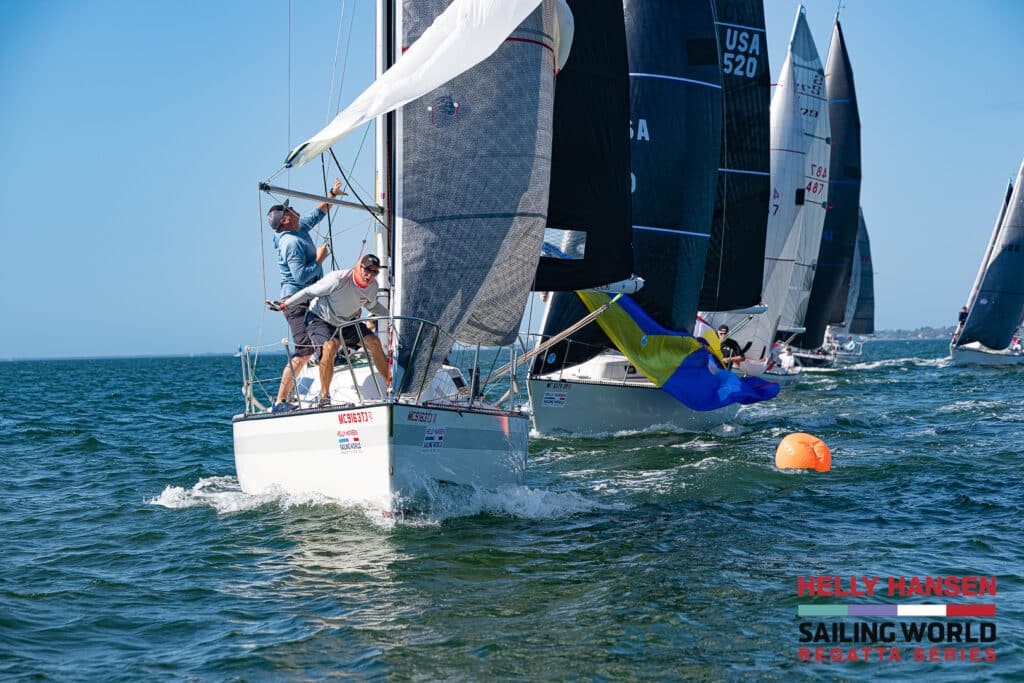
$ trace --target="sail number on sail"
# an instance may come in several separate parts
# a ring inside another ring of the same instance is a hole
[[[631,118],[629,122],[629,139],[638,141],[650,141],[650,134],[646,118],[639,118],[635,124]],[[630,174],[631,189],[631,193],[634,193],[636,189],[636,175],[632,171]]]
[[[805,190],[807,194],[812,195],[819,196],[823,195],[827,186],[828,171],[828,167],[821,165],[812,163],[810,166],[810,172],[808,176],[808,181]]]
[[[761,37],[758,32],[728,28],[726,32],[724,50],[722,56],[722,73],[752,78],[756,76],[758,71],[758,58],[761,53]]]

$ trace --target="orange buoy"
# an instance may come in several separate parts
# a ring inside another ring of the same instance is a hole
[[[775,462],[777,468],[782,469],[794,468],[805,469],[813,469],[820,472],[828,472],[831,468],[831,454],[827,445],[817,437],[804,433],[791,433],[782,440],[777,448]]]

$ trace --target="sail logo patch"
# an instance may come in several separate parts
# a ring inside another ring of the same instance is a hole
[[[443,447],[445,436],[445,427],[429,427],[425,429],[423,444],[422,446],[424,451],[432,451]]]
[[[350,429],[348,430],[338,430],[337,433],[339,448],[342,451],[362,450],[362,443],[360,440],[358,429]]]

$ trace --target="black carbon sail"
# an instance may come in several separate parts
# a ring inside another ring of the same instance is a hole
[[[826,68],[826,93],[828,98],[832,141],[832,149],[829,172],[828,199],[829,208],[826,214],[810,298],[804,323],[805,332],[793,342],[802,349],[818,348],[823,342],[825,327],[830,323],[843,321],[846,305],[857,231],[861,176],[860,122],[852,71],[840,22],[836,18]]]
[[[699,306],[702,311],[724,311],[745,308],[761,303],[770,183],[770,126],[769,113],[771,81],[765,32],[763,0],[715,0],[714,4],[723,87],[723,128],[721,158],[711,233]]]
[[[542,256],[533,289],[537,291],[572,291],[623,280],[632,274],[629,140],[625,134],[629,124],[629,79],[622,0],[567,0],[574,17],[574,36],[568,61],[556,77],[550,191],[546,239],[552,242],[565,257]]]
[[[972,295],[968,315],[956,344],[961,345],[976,342],[990,349],[999,350],[1007,348],[1024,315],[1024,163],[1023,161],[1011,193],[1008,191],[981,268],[975,291]]]
[[[669,329],[692,331],[707,257],[721,147],[722,106],[721,75],[711,0],[628,0],[624,4],[630,71],[634,246],[635,272],[645,279],[645,286],[634,298],[655,321]]]
[[[859,227],[857,236],[856,255],[859,271],[859,284],[852,316],[848,330],[851,334],[872,334],[874,330],[875,303],[874,299],[873,270],[869,238],[862,210],[859,213]]]
[[[711,0],[626,0],[624,7],[630,83],[630,116],[632,215],[634,272],[645,279],[645,287],[633,297],[658,323],[675,330],[693,330],[706,259],[719,163],[722,115],[721,78]],[[535,362],[533,372],[541,373],[582,362],[613,345],[595,323],[572,335],[570,345],[557,344]],[[575,293],[553,293],[541,333],[546,338],[556,334],[588,313]],[[612,253],[606,257],[612,259],[622,256]]]

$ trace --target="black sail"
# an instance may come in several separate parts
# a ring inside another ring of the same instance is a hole
[[[627,0],[624,4],[630,75],[634,248],[634,270],[645,279],[645,287],[633,298],[661,325],[676,330],[693,330],[705,268],[716,189],[716,173],[720,158],[722,114],[721,75],[711,0]]]
[[[771,81],[765,32],[763,0],[715,0],[714,5],[722,74],[723,118],[722,148],[711,234],[699,304],[701,311],[723,311],[745,308],[761,303],[770,183],[770,120],[769,113]]]
[[[629,80],[622,0],[568,0],[574,19],[574,35],[569,59],[556,77],[551,178],[547,228],[574,232],[566,235],[573,243],[571,258],[541,257],[533,290],[539,291],[583,289],[628,278],[632,273],[629,141],[625,134],[629,124]]]
[[[829,208],[826,214],[811,293],[804,322],[805,332],[794,341],[797,346],[808,349],[820,346],[823,340],[825,328],[829,323],[842,322],[846,309],[847,296],[857,233],[861,178],[860,122],[851,67],[839,19],[835,23],[826,68],[826,88],[831,126],[832,148],[829,172],[828,199]]]
[[[645,279],[645,287],[633,296],[661,325],[678,330],[691,330],[694,323],[707,254],[719,161],[722,117],[721,78],[711,0],[625,0],[624,9],[630,76],[630,108],[631,174],[634,272]],[[542,373],[585,361],[612,344],[594,323],[570,337],[572,343],[556,345],[535,361],[533,372]],[[587,311],[575,293],[553,293],[541,334],[546,339],[583,317]]]
[[[1024,316],[1024,162],[1022,162],[1013,190],[990,241],[979,283],[963,328],[957,340],[957,345],[977,342],[991,349],[1004,349],[1009,346],[1013,335]]]
[[[853,314],[848,330],[852,334],[872,334],[874,330],[875,302],[874,297],[873,274],[869,237],[861,210],[859,214],[859,227],[857,235],[856,251],[859,259],[860,272],[859,287]]]

